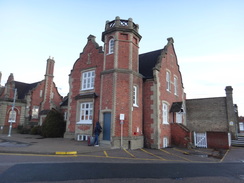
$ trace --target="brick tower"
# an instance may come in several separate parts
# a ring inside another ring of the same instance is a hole
[[[53,57],[51,60],[50,56],[47,60],[46,68],[45,79],[44,96],[44,98],[42,104],[41,110],[48,110],[52,108],[53,90],[52,92],[53,86],[53,80],[54,76],[53,74],[54,70],[54,66],[55,62]]]
[[[131,18],[127,20],[123,20],[118,17],[115,20],[106,22],[105,30],[102,34],[102,40],[104,43],[104,63],[103,70],[101,74],[100,120],[103,126],[103,130],[102,139],[105,140],[110,141],[113,147],[120,147],[134,149],[143,147],[142,120],[142,77],[139,73],[139,56],[138,58],[139,42],[141,37],[138,31],[139,26],[133,22]],[[121,122],[121,116],[125,116],[122,124]]]
[[[236,139],[237,137],[237,115],[234,113],[236,112],[234,107],[233,100],[233,88],[230,86],[226,86],[225,90],[226,92],[226,101],[227,113],[227,117],[229,129],[230,134],[231,132],[232,139]]]

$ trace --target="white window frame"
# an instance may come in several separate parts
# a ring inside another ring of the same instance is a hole
[[[78,120],[77,124],[92,124],[93,118],[93,102],[83,102],[85,103],[80,103],[80,111],[79,122]]]
[[[109,45],[108,54],[110,54],[114,53],[115,41],[112,37],[109,41]]]
[[[32,111],[32,119],[38,119],[39,115],[39,106],[33,106]]]
[[[176,112],[176,123],[182,123],[182,121],[183,113],[181,112]]]
[[[51,95],[51,99],[55,98],[54,97],[54,93],[52,91]]]
[[[40,96],[41,98],[43,94],[43,90],[40,90]]]
[[[133,88],[133,105],[134,107],[138,107],[138,86],[134,85]]]
[[[244,122],[240,122],[239,125],[239,129],[240,131],[244,131]]]
[[[68,114],[66,110],[64,113],[64,120],[67,121],[67,116]]]
[[[167,91],[171,91],[171,87],[170,78],[170,72],[168,71],[166,71],[166,89]]]
[[[169,138],[165,137],[163,139],[163,148],[167,148],[168,146],[168,139]]]
[[[82,89],[80,90],[89,90],[94,89],[95,77],[95,70],[91,70],[93,71],[87,71],[82,73],[82,84],[81,82]]]
[[[165,124],[169,124],[168,119],[168,108],[169,108],[168,104],[167,104],[163,102],[162,109],[162,123]]]
[[[174,77],[174,94],[177,95],[178,95],[178,78],[176,77]]]

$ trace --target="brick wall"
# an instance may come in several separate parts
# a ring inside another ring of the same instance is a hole
[[[156,78],[157,78],[158,91],[159,97],[158,107],[159,125],[160,129],[159,132],[159,136],[160,142],[159,147],[163,147],[163,138],[167,138],[168,140],[168,144],[170,147],[171,143],[171,136],[173,135],[171,129],[170,123],[173,123],[174,121],[173,113],[169,113],[171,107],[174,101],[175,102],[184,102],[184,92],[181,75],[177,59],[173,45],[169,41],[165,48],[167,53],[166,55],[162,55],[161,60],[156,67],[160,68],[159,72],[154,71],[154,75],[158,74]],[[168,120],[169,124],[164,124],[162,123],[163,119],[162,109],[163,107],[163,103],[166,103],[168,106]],[[166,72],[170,72],[170,91],[167,90],[166,81]],[[178,79],[177,85],[177,94],[175,94],[174,76]],[[184,121],[183,118],[182,121]]]
[[[100,120],[99,117],[100,96],[101,78],[101,74],[103,67],[103,57],[104,55],[99,46],[95,41],[95,36],[89,35],[87,43],[79,57],[74,64],[73,68],[71,71],[69,80],[70,86],[69,98],[68,111],[68,115],[66,131],[67,136],[74,133],[88,135],[92,135],[93,129],[94,124],[81,124],[77,125],[77,123],[80,119],[79,120],[80,114],[80,103],[85,102],[93,102],[94,106],[93,113],[93,123]],[[81,90],[82,73],[91,70],[95,70],[95,74],[94,89],[88,90]],[[76,96],[88,94],[90,93],[94,93],[97,95],[92,97],[86,98],[78,97]]]
[[[189,142],[191,142],[191,135],[190,131],[180,124],[174,123],[171,124],[172,141],[171,141],[173,146],[174,145],[181,147],[185,147],[185,148],[187,147]]]
[[[207,132],[207,140],[208,148],[223,149],[229,149],[228,140],[228,133],[226,132]]]
[[[151,115],[153,114],[153,99],[150,97],[153,95],[153,91],[151,89],[153,85],[153,80],[147,80],[147,81],[143,83],[143,106],[144,104],[143,111],[143,121],[144,139],[144,143],[145,147],[150,148],[151,148],[151,143],[152,145],[154,143],[154,139],[152,134],[155,134],[155,128],[153,128],[153,123],[154,123],[153,119]]]
[[[200,132],[213,131],[221,131],[225,132],[228,131],[227,121],[226,106],[226,98],[224,97],[217,97],[219,98],[214,98],[194,99],[190,99],[186,100],[186,105],[187,123],[187,127],[192,131]]]

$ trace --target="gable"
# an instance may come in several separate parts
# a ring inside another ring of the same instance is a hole
[[[82,53],[80,53],[80,57],[76,60],[71,71],[72,72],[74,68],[80,69],[81,67],[83,68],[87,67],[91,67],[91,65],[96,65],[96,63],[92,63],[92,61],[100,61],[100,58],[96,58],[98,57],[102,57],[103,55],[103,50],[102,46],[99,46],[98,43],[96,43],[95,39],[96,37],[92,35],[89,35],[87,39],[87,43],[84,48]],[[97,56],[100,55],[102,56]]]
[[[173,68],[179,77],[180,78],[178,78],[181,83],[183,89],[183,85],[181,73],[179,67],[177,57],[174,48],[173,44],[174,42],[173,38],[167,38],[168,42],[166,46],[162,49],[146,53],[142,54],[139,55],[139,71],[144,77],[146,79],[154,78],[153,75],[153,70],[155,69],[159,70],[163,67],[164,69],[169,68],[170,68],[170,71]],[[171,62],[170,60],[172,59],[169,57],[173,57],[173,61]]]

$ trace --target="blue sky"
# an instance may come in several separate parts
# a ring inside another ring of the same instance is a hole
[[[139,24],[139,32],[142,36],[140,44],[140,53],[143,53],[163,48],[167,42],[168,37],[174,37],[174,44],[183,79],[184,88],[188,98],[220,97],[225,96],[225,87],[231,85],[233,89],[234,102],[239,106],[239,115],[244,116],[244,81],[243,77],[244,63],[244,1],[240,0],[206,0],[202,1],[198,0],[174,0],[170,1],[158,0],[123,0],[125,1],[99,0],[88,1],[82,0],[0,0],[0,58],[2,77],[1,84],[4,85],[10,73],[13,73],[16,81],[31,83],[44,79],[46,61],[50,55],[55,58],[54,80],[62,95],[68,94],[68,76],[75,62],[79,56],[87,42],[87,37],[91,34],[95,36],[98,44],[102,47],[101,35],[104,30],[106,20],[114,20],[117,15],[122,19],[133,18],[134,23]]]

